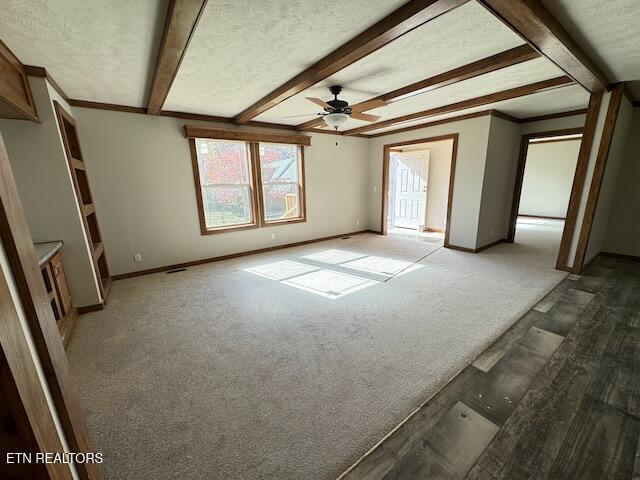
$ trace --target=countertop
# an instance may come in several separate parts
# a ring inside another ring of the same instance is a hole
[[[57,253],[63,245],[63,241],[53,241],[51,242],[34,243],[35,253],[38,260],[38,265],[41,266],[51,259],[51,257]]]

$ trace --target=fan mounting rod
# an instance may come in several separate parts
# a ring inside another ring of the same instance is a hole
[[[337,96],[341,93],[342,89],[342,87],[338,85],[332,85],[334,86],[330,86],[329,90],[334,96],[337,100]]]

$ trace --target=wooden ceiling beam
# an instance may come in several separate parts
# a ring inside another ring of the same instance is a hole
[[[388,103],[396,102],[410,97],[428,92],[507,67],[537,58],[541,55],[529,45],[525,44],[454,69],[378,96],[368,100],[383,100]],[[318,118],[298,125],[298,129],[302,130],[315,127],[321,123],[322,119]],[[352,106],[354,108],[366,102],[361,102]]]
[[[387,127],[406,122],[455,112],[516,98],[536,93],[538,93],[574,84],[573,80],[565,75],[560,77],[554,78],[478,97],[448,105],[438,107],[406,115],[344,131],[343,134],[348,135],[358,134]]]
[[[600,92],[608,88],[610,83],[604,74],[575,41],[558,21],[542,4],[539,0],[480,0],[481,4],[494,15],[537,50],[555,64],[578,83],[591,92]]]
[[[411,0],[392,13],[323,58],[234,117],[234,123],[245,123],[283,101],[341,70],[416,28],[441,15],[467,2],[469,0]]]
[[[579,115],[584,115],[588,112],[586,108],[582,109],[573,110],[551,114],[540,115],[536,116],[523,118],[519,120],[519,123],[527,123],[545,120],[552,119],[574,116]]]
[[[162,39],[160,45],[147,103],[147,113],[155,115],[159,114],[166,99],[192,36],[207,0],[171,0],[169,5]]]
[[[363,136],[367,138],[374,138],[391,135],[424,128],[470,119],[495,114],[495,110],[483,110],[485,111],[476,112],[468,114],[464,114],[444,119],[427,122],[398,129],[369,135],[361,134]]]

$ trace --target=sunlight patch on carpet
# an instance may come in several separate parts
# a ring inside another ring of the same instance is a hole
[[[406,261],[337,249],[331,249],[301,257],[297,260],[285,260],[244,269],[249,273],[280,282],[285,285],[328,298],[335,299],[386,281],[401,274],[406,274],[424,267],[424,265]]]

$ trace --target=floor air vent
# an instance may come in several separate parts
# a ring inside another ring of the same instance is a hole
[[[180,272],[188,270],[185,268],[180,268],[178,269],[170,270],[166,272],[168,274]]]

